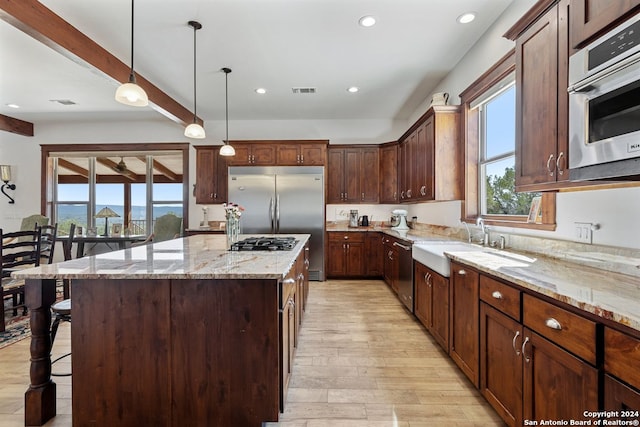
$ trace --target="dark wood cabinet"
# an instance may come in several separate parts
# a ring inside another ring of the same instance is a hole
[[[328,278],[347,277],[362,277],[365,275],[364,262],[365,238],[366,232],[328,232],[327,271]]]
[[[604,354],[604,368],[607,373],[614,376],[635,388],[640,390],[640,337],[634,337],[606,326],[604,334],[605,347]]]
[[[373,232],[367,232],[365,240],[364,264],[365,276],[368,277],[383,277],[384,261],[384,255],[381,233]]]
[[[636,11],[640,6],[640,0],[572,0],[570,14],[570,42],[572,47],[577,48],[582,47],[587,44],[598,36],[606,32]]]
[[[229,164],[233,166],[271,166],[276,165],[276,149],[277,145],[268,141],[262,142],[243,142],[231,141],[231,144],[234,148],[236,153],[235,156],[229,158]]]
[[[445,351],[448,352],[449,346],[449,280],[420,263],[414,262],[415,308],[415,315],[427,329]]]
[[[609,375],[604,375],[604,411],[616,411],[619,417],[610,417],[606,419],[609,421],[613,421],[617,419],[624,420],[628,420],[633,417],[626,417],[622,418],[621,415],[624,411],[640,411],[640,392],[622,383]]]
[[[460,136],[460,114],[458,106],[432,106],[401,138],[399,148],[398,175],[400,191],[400,201],[411,202],[433,200],[456,200],[462,198],[461,171],[461,162],[462,156]]]
[[[196,181],[194,191],[194,195],[196,200],[196,204],[217,204],[227,202],[228,176],[227,158],[219,155],[220,146],[196,146]]]
[[[327,190],[327,203],[377,203],[379,199],[379,155],[377,146],[352,146],[328,147]]]
[[[379,193],[380,203],[398,203],[398,143],[390,143],[381,145],[379,152],[380,170],[379,176],[380,178],[380,195]]]
[[[326,162],[326,149],[327,143],[316,143],[294,142],[288,143],[280,143],[276,145],[276,164],[282,166],[323,166]]]
[[[451,266],[450,287],[450,320],[449,354],[454,361],[475,386],[479,387],[479,273],[465,266],[452,262]]]
[[[571,53],[568,48],[568,28],[569,0],[562,0],[543,14],[529,26],[523,27],[526,23],[520,22],[506,34],[516,40],[516,191],[533,191],[552,190],[568,185],[569,176],[568,161],[568,58]]]

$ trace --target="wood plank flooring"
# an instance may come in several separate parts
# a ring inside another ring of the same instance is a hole
[[[311,282],[308,308],[301,331],[285,412],[281,415],[279,423],[265,423],[269,427],[403,427],[448,426],[503,426],[502,421],[414,317],[406,311],[390,289],[381,281],[336,281]],[[0,427],[23,427],[24,393],[29,381],[29,339],[0,350]],[[57,377],[58,415],[47,426],[71,426],[71,397],[70,377]],[[70,348],[70,326],[63,323],[56,338],[54,354],[62,354]],[[54,373],[69,370],[69,362],[60,362],[54,366]]]

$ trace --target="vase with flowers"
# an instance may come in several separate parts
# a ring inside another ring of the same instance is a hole
[[[240,220],[242,213],[245,209],[243,207],[234,203],[224,203],[223,207],[225,210],[226,225],[227,245],[230,247],[233,243],[237,242],[239,237],[240,231]]]

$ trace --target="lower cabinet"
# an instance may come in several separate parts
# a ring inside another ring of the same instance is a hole
[[[363,277],[365,272],[364,263],[365,236],[367,232],[328,232],[327,275],[329,278],[340,277]]]
[[[420,263],[415,261],[414,272],[415,298],[415,315],[427,329],[443,349],[448,353],[449,345],[449,282],[448,278],[444,277]]]
[[[598,411],[598,371],[594,366],[571,353],[561,346],[563,342],[569,347],[574,347],[572,343],[580,340],[583,345],[579,351],[589,360],[596,352],[595,325],[588,320],[530,295],[521,296],[520,291],[494,279],[481,275],[480,292],[480,392],[509,426],[524,426],[526,420],[588,420],[593,418],[584,417],[585,411]],[[519,315],[522,296],[523,322]]]
[[[365,276],[369,278],[378,277],[383,277],[384,261],[384,253],[383,249],[382,238],[378,232],[367,232],[365,240],[365,257],[364,264]]]
[[[452,359],[475,386],[479,387],[479,273],[465,266],[452,262],[451,266],[450,287],[450,320],[449,353]]]
[[[617,411],[618,416],[607,419],[613,421],[614,419],[627,420],[638,419],[637,413],[640,409],[640,339],[610,328],[606,327],[604,333],[604,368],[605,372],[604,389],[604,409],[608,411]]]
[[[615,411],[618,416],[607,418],[611,421],[616,420],[628,420],[631,418],[639,418],[636,416],[628,416],[629,412],[637,414],[640,409],[640,392],[626,385],[607,374],[604,378],[604,411]]]

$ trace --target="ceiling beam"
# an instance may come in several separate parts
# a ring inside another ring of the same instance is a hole
[[[7,116],[0,114],[0,130],[9,132],[24,136],[28,136],[30,137],[34,136],[34,127],[33,123],[28,122]]]
[[[68,170],[76,173],[76,174],[88,179],[89,175],[89,171],[88,170],[66,160],[62,158],[58,158],[58,166],[64,168]]]
[[[136,181],[138,177],[138,175],[133,172],[129,170],[127,170],[123,172],[118,172],[116,168],[118,164],[107,158],[96,158],[96,161],[101,164],[121,174],[121,175],[126,177],[132,181]]]
[[[155,159],[153,159],[153,168],[172,181],[178,182],[178,175],[166,166]],[[142,156],[136,157],[144,163],[146,163],[146,158]]]
[[[130,67],[95,42],[52,11],[36,0],[0,0],[0,19],[19,29],[69,59],[103,76],[116,85],[129,81]],[[185,126],[193,122],[193,113],[165,93],[142,76],[136,73],[136,81],[147,93],[151,108],[157,111],[175,122]],[[198,123],[203,124],[202,120],[198,118]]]

